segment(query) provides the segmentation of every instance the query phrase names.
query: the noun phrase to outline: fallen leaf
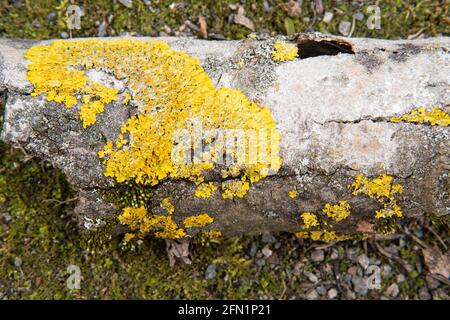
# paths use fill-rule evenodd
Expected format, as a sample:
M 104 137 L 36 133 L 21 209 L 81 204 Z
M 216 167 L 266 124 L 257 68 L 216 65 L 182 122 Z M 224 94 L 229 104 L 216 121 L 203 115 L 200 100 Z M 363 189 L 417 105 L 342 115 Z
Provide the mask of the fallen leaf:
M 315 0 L 315 10 L 318 15 L 322 15 L 324 11 L 324 8 L 322 0 Z
M 199 32 L 201 36 L 205 39 L 206 39 L 208 35 L 207 30 L 207 25 L 205 17 L 200 15 L 199 18 L 199 26 L 200 24 Z
M 291 0 L 281 6 L 285 12 L 286 11 L 289 17 L 296 18 L 300 17 L 301 13 L 301 8 L 300 4 L 297 1 Z
M 170 268 L 171 267 L 173 267 L 178 260 L 182 262 L 184 264 L 191 264 L 190 254 L 189 249 L 189 244 L 190 244 L 189 240 L 178 240 L 166 239 L 166 250 L 168 255 Z
M 362 220 L 357 223 L 357 231 L 365 233 L 373 233 L 374 229 L 374 224 L 371 223 L 366 221 L 365 221 Z
M 439 274 L 443 276 L 448 279 L 450 275 L 450 264 L 449 266 L 450 257 L 449 253 L 442 253 L 437 246 L 433 247 L 423 248 L 422 251 L 424 257 L 425 263 L 428 268 L 430 273 Z
M 243 7 L 240 5 L 238 9 L 238 11 L 236 15 L 234 15 L 234 23 L 237 24 L 241 25 L 251 30 L 251 31 L 255 31 L 255 29 L 253 21 L 252 21 L 244 15 L 245 11 Z

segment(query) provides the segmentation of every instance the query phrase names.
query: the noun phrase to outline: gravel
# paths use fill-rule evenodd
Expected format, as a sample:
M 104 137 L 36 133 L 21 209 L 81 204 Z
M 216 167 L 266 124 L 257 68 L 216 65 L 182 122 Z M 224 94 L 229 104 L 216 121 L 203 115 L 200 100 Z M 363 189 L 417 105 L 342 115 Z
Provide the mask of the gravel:
M 324 251 L 322 250 L 314 250 L 311 254 L 311 259 L 316 262 L 319 262 L 324 261 Z

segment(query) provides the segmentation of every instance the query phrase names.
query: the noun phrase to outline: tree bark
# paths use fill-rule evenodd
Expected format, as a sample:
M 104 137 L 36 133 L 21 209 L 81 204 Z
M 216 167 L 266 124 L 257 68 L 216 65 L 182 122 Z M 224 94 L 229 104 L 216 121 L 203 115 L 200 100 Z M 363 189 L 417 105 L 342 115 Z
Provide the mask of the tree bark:
M 278 172 L 252 184 L 247 194 L 241 198 L 226 199 L 221 195 L 220 177 L 205 177 L 219 183 L 219 189 L 209 198 L 198 198 L 194 194 L 197 187 L 192 181 L 168 179 L 152 187 L 146 187 L 152 194 L 145 204 L 149 209 L 158 207 L 162 198 L 170 197 L 175 208 L 174 219 L 180 226 L 185 216 L 207 212 L 214 220 L 205 230 L 216 230 L 228 235 L 306 230 L 300 214 L 304 212 L 315 213 L 323 222 L 322 227 L 345 234 L 381 232 L 387 221 L 397 223 L 399 219 L 376 219 L 375 214 L 382 206 L 381 202 L 365 193 L 353 194 L 350 186 L 360 173 L 369 181 L 383 175 L 391 176 L 404 189 L 394 197 L 406 217 L 415 217 L 428 214 L 438 217 L 448 215 L 448 127 L 424 123 L 390 122 L 391 117 L 400 117 L 420 107 L 430 108 L 435 106 L 448 113 L 450 68 L 448 50 L 450 41 L 447 37 L 408 41 L 391 41 L 371 39 L 339 38 L 314 34 L 302 34 L 285 40 L 298 46 L 299 58 L 281 63 L 271 60 L 274 39 L 248 39 L 241 41 L 212 41 L 188 39 L 162 38 L 174 49 L 184 51 L 198 59 L 217 87 L 225 86 L 239 89 L 250 99 L 268 107 L 281 134 L 280 153 L 283 163 Z M 22 147 L 29 154 L 49 161 L 66 174 L 68 180 L 77 191 L 79 199 L 75 212 L 81 226 L 90 229 L 100 226 L 110 218 L 118 215 L 121 208 L 114 202 L 110 203 L 107 196 L 129 190 L 104 175 L 105 167 L 96 153 L 105 145 L 102 136 L 116 134 L 128 116 L 116 101 L 99 116 L 96 124 L 84 130 L 76 107 L 67 109 L 56 103 L 46 101 L 42 96 L 34 97 L 29 94 L 34 90 L 26 76 L 28 62 L 24 55 L 31 46 L 52 43 L 31 41 L 0 39 L 0 91 L 6 94 L 5 117 L 1 138 L 7 143 Z M 350 206 L 351 215 L 340 222 L 333 221 L 322 211 L 327 203 L 333 205 L 345 200 Z M 298 197 L 290 198 L 289 191 L 298 191 Z M 187 233 L 192 234 L 199 230 L 194 228 Z

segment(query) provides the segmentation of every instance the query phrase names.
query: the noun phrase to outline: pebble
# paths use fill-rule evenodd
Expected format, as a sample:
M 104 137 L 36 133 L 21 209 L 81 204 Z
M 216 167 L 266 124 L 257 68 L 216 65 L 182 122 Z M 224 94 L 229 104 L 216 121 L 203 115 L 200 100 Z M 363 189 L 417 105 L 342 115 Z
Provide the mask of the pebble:
M 252 242 L 251 246 L 249 250 L 249 253 L 248 253 L 252 258 L 255 257 L 255 256 L 257 252 L 258 246 L 256 242 Z
M 257 259 L 256 262 L 256 264 L 260 267 L 264 266 L 266 263 L 264 259 Z
M 103 20 L 103 22 L 99 25 L 98 30 L 98 35 L 99 37 L 103 37 L 107 35 L 107 26 L 108 26 L 105 20 Z
M 320 286 L 316 288 L 317 293 L 322 296 L 326 294 L 327 292 L 325 287 L 321 286 Z
M 392 269 L 392 267 L 388 265 L 383 265 L 382 268 L 381 274 L 383 278 L 388 278 L 390 276 Z
M 61 32 L 60 36 L 62 37 L 60 38 L 66 39 L 70 36 L 69 35 L 67 32 L 63 31 L 64 32 Z
M 327 11 L 326 11 L 324 15 L 323 20 L 324 23 L 328 23 L 332 21 L 331 20 L 333 19 L 333 12 Z
M 262 250 L 263 255 L 267 258 L 271 256 L 273 252 L 268 246 L 265 246 Z
M 385 294 L 389 296 L 394 298 L 398 296 L 399 292 L 399 288 L 397 284 L 398 283 L 393 283 L 386 289 Z
M 360 12 L 355 13 L 353 14 L 353 18 L 360 21 L 364 19 L 364 14 Z
M 50 12 L 47 16 L 47 20 L 49 21 L 53 21 L 55 20 L 57 16 L 55 12 Z
M 319 295 L 316 290 L 313 289 L 311 290 L 310 291 L 306 293 L 306 299 L 309 300 L 315 300 L 319 299 Z
M 319 282 L 318 281 L 318 277 L 314 274 L 310 272 L 306 271 L 303 272 L 303 273 L 307 278 L 310 282 L 315 283 Z
M 314 250 L 311 255 L 311 259 L 316 262 L 319 262 L 324 261 L 324 251 L 322 250 Z
M 262 243 L 269 244 L 274 243 L 276 242 L 276 238 L 271 234 L 269 233 L 265 233 L 263 234 L 261 239 Z
M 351 22 L 347 21 L 341 21 L 338 28 L 340 33 L 345 36 L 348 36 L 350 32 L 351 28 Z
M 397 277 L 397 283 L 401 283 L 405 281 L 406 279 L 404 275 L 403 274 L 399 274 Z
M 210 264 L 207 268 L 205 274 L 205 279 L 208 280 L 214 279 L 216 276 L 217 275 L 216 266 L 215 264 Z
M 14 265 L 19 268 L 20 266 L 21 268 L 22 263 L 22 259 L 19 257 L 15 257 L 14 260 Z
M 422 300 L 430 300 L 431 298 L 431 296 L 429 292 L 426 287 L 422 287 L 419 289 L 418 296 L 419 294 L 419 299 Z
M 132 8 L 132 0 L 119 0 L 119 2 L 128 8 Z
M 358 262 L 361 266 L 363 269 L 367 269 L 368 265 L 369 267 L 370 262 L 369 257 L 368 259 L 367 255 L 363 254 L 358 257 Z
M 356 292 L 360 295 L 362 296 L 366 296 L 368 294 L 368 290 L 367 281 L 365 278 L 358 276 L 353 276 L 352 279 L 353 287 Z
M 338 293 L 336 289 L 334 288 L 330 288 L 332 289 L 329 289 L 328 293 L 328 297 L 329 299 L 333 299 L 337 297 Z
M 339 254 L 338 254 L 337 250 L 333 249 L 332 254 L 331 252 L 330 258 L 331 260 L 335 260 L 339 258 Z

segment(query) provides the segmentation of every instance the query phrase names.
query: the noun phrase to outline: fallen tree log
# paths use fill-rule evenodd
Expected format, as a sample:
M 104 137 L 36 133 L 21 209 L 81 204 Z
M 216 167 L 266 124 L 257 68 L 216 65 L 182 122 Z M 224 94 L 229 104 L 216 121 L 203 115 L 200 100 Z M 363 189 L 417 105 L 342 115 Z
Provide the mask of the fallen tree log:
M 29 154 L 49 161 L 64 172 L 72 186 L 79 192 L 75 214 L 82 227 L 96 229 L 113 221 L 130 231 L 129 238 L 150 233 L 166 238 L 178 238 L 204 231 L 213 236 L 287 231 L 303 237 L 330 241 L 392 231 L 401 218 L 428 215 L 442 217 L 448 215 L 448 134 L 449 74 L 448 37 L 408 41 L 339 38 L 317 34 L 302 34 L 283 40 L 250 38 L 242 41 L 211 41 L 172 38 L 104 39 L 45 41 L 0 40 L 0 89 L 5 99 L 5 116 L 1 138 L 7 143 L 21 147 Z M 231 135 L 231 140 L 218 138 Z

